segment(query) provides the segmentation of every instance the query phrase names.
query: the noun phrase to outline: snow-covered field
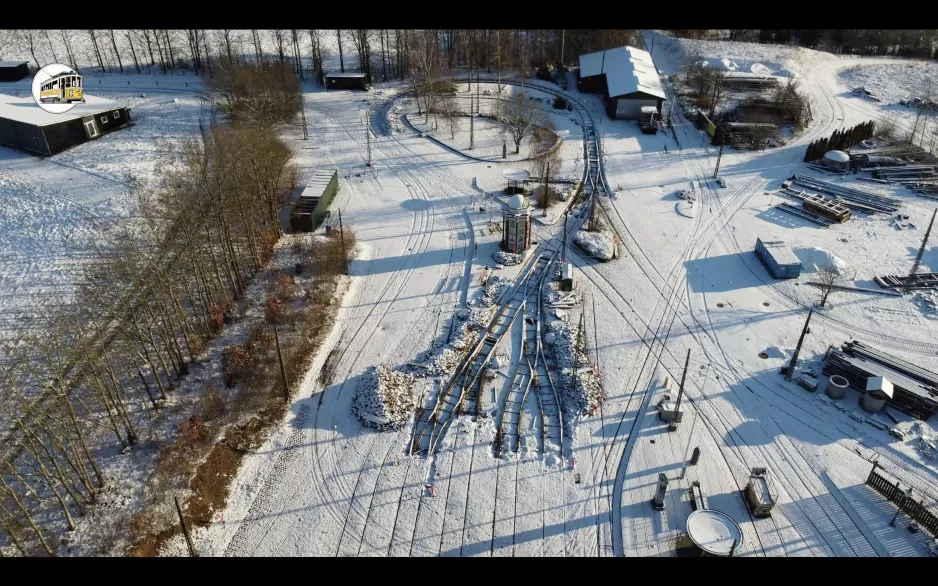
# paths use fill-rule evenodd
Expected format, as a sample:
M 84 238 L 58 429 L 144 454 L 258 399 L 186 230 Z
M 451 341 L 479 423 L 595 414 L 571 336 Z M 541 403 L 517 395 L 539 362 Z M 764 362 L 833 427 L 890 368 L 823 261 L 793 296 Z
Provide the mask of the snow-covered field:
M 807 142 L 883 114 L 884 108 L 847 95 L 842 69 L 893 61 L 845 58 L 797 48 L 734 43 L 682 41 L 647 31 L 644 36 L 662 73 L 676 73 L 688 54 L 733 67 L 796 73 L 815 115 L 807 130 L 783 147 L 754 153 L 725 150 L 719 168 L 727 189 L 711 181 L 718 154 L 692 125 L 676 116 L 677 143 L 670 131 L 644 136 L 634 122 L 608 120 L 595 97 L 568 91 L 594 114 L 610 189 L 609 218 L 619 238 L 619 258 L 600 265 L 569 246 L 566 257 L 574 265 L 591 367 L 602 373 L 602 405 L 578 420 L 571 434 L 572 459 L 561 466 L 538 455 L 540 411 L 533 396 L 522 407 L 520 452 L 493 457 L 496 406 L 507 396 L 523 353 L 522 320 L 515 321 L 479 391 L 480 418 L 465 413 L 452 425 L 435 457 L 410 456 L 412 424 L 380 432 L 364 425 L 351 406 L 373 368 L 431 360 L 447 347 L 467 310 L 480 305 L 483 271 L 511 280 L 524 265 L 496 267 L 500 199 L 482 196 L 502 189 L 505 163 L 472 161 L 409 130 L 372 139 L 373 168 L 365 167 L 362 122 L 373 102 L 393 95 L 399 85 L 382 86 L 383 94 L 311 91 L 304 97 L 311 142 L 296 151 L 304 171 L 323 166 L 339 168 L 342 188 L 333 206 L 355 230 L 367 253 L 352 265 L 353 290 L 345 302 L 334 333 L 314 364 L 316 373 L 329 355 L 332 380 L 308 376 L 285 424 L 243 462 L 226 509 L 194 536 L 200 555 L 487 556 L 671 556 L 692 509 L 686 497 L 691 481 L 699 481 L 710 507 L 727 513 L 743 528 L 738 556 L 926 556 L 926 535 L 888 526 L 896 508 L 864 483 L 874 461 L 931 506 L 938 503 L 938 465 L 933 449 L 938 423 L 897 415 L 905 440 L 850 417 L 858 408 L 855 390 L 836 406 L 778 376 L 819 293 L 808 285 L 814 266 L 839 258 L 843 273 L 860 286 L 870 287 L 873 276 L 908 271 L 935 203 L 889 187 L 875 187 L 899 198 L 916 229 L 898 230 L 889 217 L 860 215 L 825 230 L 774 210 L 781 179 L 806 171 L 801 161 Z M 855 338 L 932 370 L 938 370 L 938 321 L 915 300 L 834 291 L 826 309 L 815 311 L 798 369 L 817 368 L 827 347 Z M 807 270 L 798 280 L 772 280 L 752 252 L 757 237 L 782 238 L 801 258 Z M 770 519 L 750 518 L 740 493 L 752 466 L 768 466 L 777 484 L 778 503 Z M 28 180 L 38 163 L 10 153 L 0 164 L 0 179 L 22 200 L 40 189 Z M 674 400 L 688 350 L 691 354 L 680 427 L 673 433 L 656 417 L 655 406 L 666 395 Z M 32 246 L 69 234 L 92 239 L 95 232 L 76 219 L 58 232 L 33 212 Z M 582 173 L 582 134 L 568 115 L 561 174 Z M 198 104 L 165 106 L 169 124 L 198 128 Z M 113 159 L 68 159 L 114 181 L 121 171 L 115 146 Z M 559 248 L 562 223 L 533 223 L 538 246 Z M 417 406 L 430 409 L 446 375 L 441 369 L 418 389 Z M 649 503 L 660 472 L 670 479 L 665 512 L 654 511 Z M 112 205 L 120 192 L 90 187 L 78 203 Z M 675 191 L 692 188 L 697 195 L 693 215 L 680 208 Z M 688 448 L 700 447 L 700 462 L 681 473 Z M 167 543 L 164 555 L 186 555 L 180 536 Z M 938 271 L 936 248 L 927 248 L 922 265 Z M 852 178 L 826 179 L 876 189 Z

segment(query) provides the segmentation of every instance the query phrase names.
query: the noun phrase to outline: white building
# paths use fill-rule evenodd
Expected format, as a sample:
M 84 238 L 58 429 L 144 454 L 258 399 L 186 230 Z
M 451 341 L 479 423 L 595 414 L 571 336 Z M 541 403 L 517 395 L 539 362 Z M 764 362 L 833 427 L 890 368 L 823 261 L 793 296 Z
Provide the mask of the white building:
M 602 92 L 607 104 L 607 109 L 610 116 L 622 119 L 639 119 L 642 107 L 654 106 L 660 114 L 662 103 L 667 98 L 649 53 L 629 46 L 624 46 L 579 56 L 579 76 L 578 87 L 582 93 Z

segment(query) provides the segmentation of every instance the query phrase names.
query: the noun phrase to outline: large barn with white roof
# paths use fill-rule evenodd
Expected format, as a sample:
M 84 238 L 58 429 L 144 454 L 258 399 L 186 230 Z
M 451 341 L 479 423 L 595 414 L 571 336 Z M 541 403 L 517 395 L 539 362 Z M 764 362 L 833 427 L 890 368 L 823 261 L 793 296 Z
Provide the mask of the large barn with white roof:
M 102 98 L 85 95 L 86 102 L 78 104 L 66 113 L 54 114 L 42 110 L 31 97 L 21 98 L 0 94 L 0 144 L 35 154 L 49 156 L 130 124 L 130 109 L 118 102 Z
M 662 104 L 666 97 L 656 70 L 649 53 L 629 46 L 625 46 L 582 55 L 579 58 L 579 70 L 578 89 L 585 93 L 602 92 L 605 99 L 610 117 L 622 119 L 636 119 L 640 117 L 642 107 L 654 106 L 660 114 Z

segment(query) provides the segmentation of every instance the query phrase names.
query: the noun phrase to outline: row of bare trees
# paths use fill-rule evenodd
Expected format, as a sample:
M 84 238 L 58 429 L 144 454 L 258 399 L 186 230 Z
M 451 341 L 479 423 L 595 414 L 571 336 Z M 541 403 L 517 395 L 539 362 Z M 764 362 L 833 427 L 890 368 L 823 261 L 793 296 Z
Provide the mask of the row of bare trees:
M 356 67 L 373 81 L 380 75 L 383 82 L 393 78 L 404 79 L 417 64 L 426 44 L 432 44 L 438 67 L 446 69 L 464 67 L 485 69 L 487 73 L 503 68 L 528 71 L 550 63 L 574 63 L 579 54 L 637 42 L 634 30 L 539 30 L 448 29 L 412 30 L 368 29 L 327 31 L 312 29 L 236 30 L 185 29 L 89 30 L 38 30 L 0 31 L 0 54 L 28 56 L 37 68 L 51 61 L 63 61 L 75 67 L 94 66 L 104 71 L 147 73 L 189 69 L 210 75 L 224 63 L 276 63 L 292 68 L 302 80 L 308 75 L 321 82 L 329 47 L 337 46 L 340 70 L 345 72 L 348 49 L 353 49 L 357 57 Z
M 51 539 L 57 528 L 76 529 L 75 516 L 85 514 L 107 482 L 97 461 L 103 451 L 126 449 L 151 436 L 165 401 L 230 317 L 251 278 L 266 264 L 281 233 L 278 215 L 297 179 L 289 148 L 277 137 L 278 116 L 257 116 L 252 113 L 233 117 L 237 124 L 205 128 L 201 137 L 184 142 L 153 184 L 133 186 L 142 218 L 133 225 L 116 229 L 85 268 L 74 308 L 52 317 L 56 327 L 6 350 L 6 368 L 0 372 L 0 419 L 4 424 L 0 464 L 0 546 L 8 539 L 24 555 L 42 552 L 53 555 L 58 545 Z M 272 83 L 277 82 L 276 68 L 267 68 Z

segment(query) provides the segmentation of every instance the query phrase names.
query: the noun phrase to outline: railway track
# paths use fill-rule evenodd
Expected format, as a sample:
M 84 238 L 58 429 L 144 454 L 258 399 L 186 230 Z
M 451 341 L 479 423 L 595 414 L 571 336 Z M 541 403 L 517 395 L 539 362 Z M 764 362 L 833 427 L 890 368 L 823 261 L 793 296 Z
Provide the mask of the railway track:
M 430 456 L 435 453 L 442 438 L 456 416 L 461 413 L 467 392 L 478 384 L 479 378 L 493 356 L 497 348 L 521 311 L 526 297 L 526 286 L 529 278 L 538 279 L 546 270 L 546 263 L 541 255 L 529 261 L 511 288 L 504 292 L 498 302 L 499 308 L 487 326 L 449 380 L 440 390 L 434 407 L 415 426 L 411 454 L 419 453 Z

